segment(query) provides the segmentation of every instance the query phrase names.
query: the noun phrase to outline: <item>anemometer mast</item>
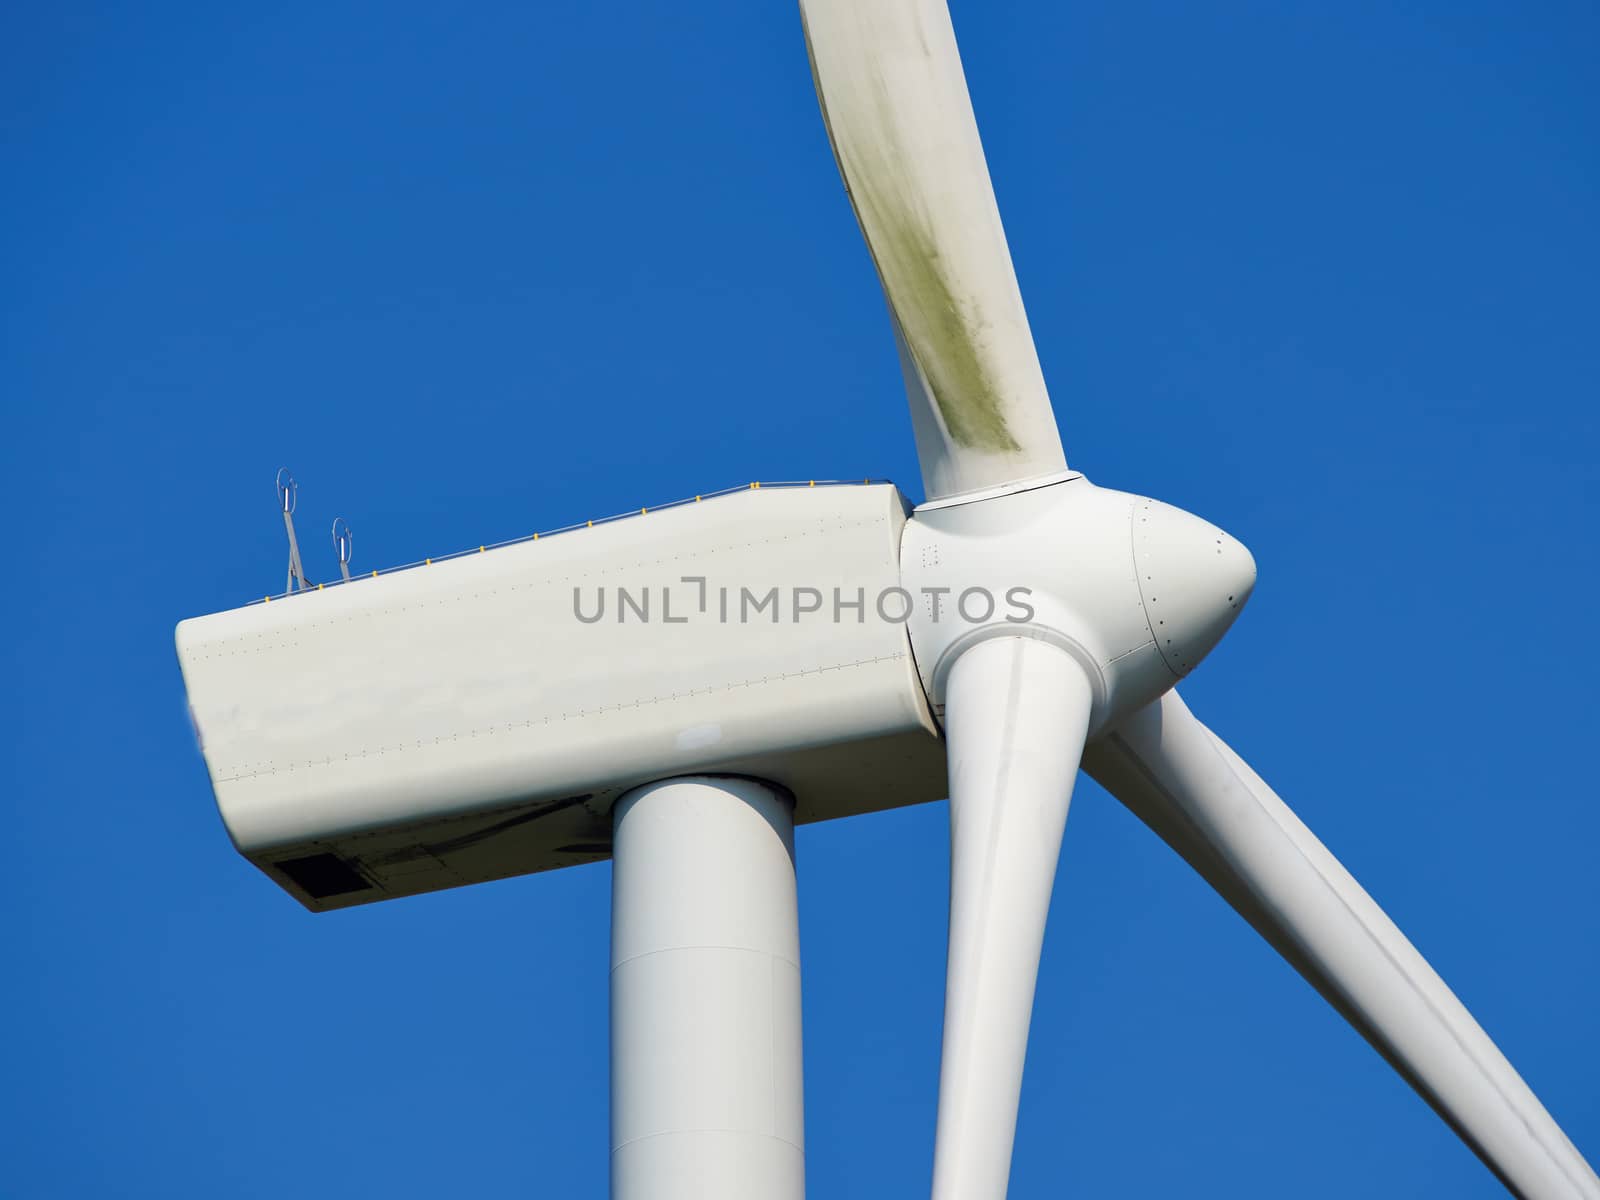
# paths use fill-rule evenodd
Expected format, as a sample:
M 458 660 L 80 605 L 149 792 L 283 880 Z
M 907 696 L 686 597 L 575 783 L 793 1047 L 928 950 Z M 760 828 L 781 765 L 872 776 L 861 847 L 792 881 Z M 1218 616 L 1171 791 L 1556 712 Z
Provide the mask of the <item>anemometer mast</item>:
M 279 468 L 276 479 L 276 489 L 289 545 L 289 558 L 284 595 L 310 589 L 314 586 L 307 578 L 302 562 L 293 517 L 297 504 L 298 490 L 296 482 L 287 468 Z M 353 551 L 353 536 L 349 524 L 341 517 L 336 517 L 332 525 L 331 536 L 335 550 L 342 580 L 348 582 L 352 578 L 349 566 Z
M 285 593 L 306 589 L 311 586 L 306 577 L 301 558 L 293 518 L 297 502 L 297 484 L 286 468 L 280 468 L 276 481 L 276 485 L 280 508 L 289 544 L 289 554 Z

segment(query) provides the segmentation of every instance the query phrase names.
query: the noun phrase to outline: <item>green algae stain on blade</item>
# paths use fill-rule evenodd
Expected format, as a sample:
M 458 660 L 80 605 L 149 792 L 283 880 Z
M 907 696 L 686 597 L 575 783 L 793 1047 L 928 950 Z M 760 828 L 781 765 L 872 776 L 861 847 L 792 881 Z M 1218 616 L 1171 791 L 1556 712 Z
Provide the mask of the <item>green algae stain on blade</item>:
M 962 446 L 995 453 L 1019 453 L 1021 449 L 1006 420 L 1004 391 L 981 351 L 982 319 L 964 299 L 949 274 L 931 222 L 917 209 L 908 189 L 893 186 L 905 176 L 893 120 L 884 113 L 873 140 L 884 153 L 869 157 L 854 147 L 840 157 L 841 169 L 886 293 L 952 442 Z
M 848 104 L 849 118 L 837 129 L 822 80 L 809 22 L 802 4 L 802 24 L 812 76 L 830 146 L 895 319 L 949 440 L 960 446 L 1000 454 L 1020 453 L 1022 448 L 1008 425 L 1003 385 L 982 350 L 984 320 L 969 298 L 964 298 L 942 255 L 932 219 L 918 205 L 919 186 L 901 138 L 896 103 L 883 76 L 869 67 L 865 90 L 875 93 L 867 103 Z
M 879 226 L 879 237 L 887 244 L 877 256 L 895 314 L 901 322 L 912 356 L 922 371 L 951 439 L 961 446 L 995 452 L 1017 452 L 1021 449 L 1006 420 L 1001 389 L 978 349 L 978 319 L 965 310 L 945 271 L 930 229 L 912 219 Z

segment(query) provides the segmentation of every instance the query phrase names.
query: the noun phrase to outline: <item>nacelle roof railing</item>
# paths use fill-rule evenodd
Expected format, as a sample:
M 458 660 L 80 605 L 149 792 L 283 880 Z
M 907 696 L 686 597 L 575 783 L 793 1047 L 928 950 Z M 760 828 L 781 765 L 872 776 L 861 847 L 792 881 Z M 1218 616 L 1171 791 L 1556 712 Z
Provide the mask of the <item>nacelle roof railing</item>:
M 881 478 L 844 480 L 755 481 L 656 505 L 644 506 L 624 512 L 446 554 L 371 571 L 312 585 L 307 588 L 265 596 L 248 603 L 258 604 L 287 599 L 307 592 L 355 584 L 367 579 L 432 565 L 507 547 L 537 541 L 672 509 L 756 490 L 852 486 L 892 485 L 892 480 Z

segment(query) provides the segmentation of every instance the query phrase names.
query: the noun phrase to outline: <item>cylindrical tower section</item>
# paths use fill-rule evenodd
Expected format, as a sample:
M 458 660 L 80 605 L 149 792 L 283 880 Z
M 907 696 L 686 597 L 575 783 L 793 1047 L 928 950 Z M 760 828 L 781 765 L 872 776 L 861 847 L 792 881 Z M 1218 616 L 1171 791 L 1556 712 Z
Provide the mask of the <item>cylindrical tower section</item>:
M 611 991 L 611 1170 L 612 1200 L 804 1200 L 800 979 L 792 804 L 787 796 L 760 782 L 740 778 L 682 777 L 637 788 L 618 800 L 614 813 Z

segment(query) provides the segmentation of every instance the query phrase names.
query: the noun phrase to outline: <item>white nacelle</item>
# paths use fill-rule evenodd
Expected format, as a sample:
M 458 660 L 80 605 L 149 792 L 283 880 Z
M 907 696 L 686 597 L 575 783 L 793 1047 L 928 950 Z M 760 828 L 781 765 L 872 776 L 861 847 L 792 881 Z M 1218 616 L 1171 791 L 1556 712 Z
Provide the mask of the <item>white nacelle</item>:
M 904 623 L 879 618 L 877 598 L 900 585 L 898 551 L 907 505 L 895 487 L 863 486 L 752 490 L 184 621 L 176 639 L 191 709 L 223 820 L 237 848 L 307 906 L 320 910 L 600 859 L 610 854 L 610 803 L 628 787 L 682 774 L 719 772 L 760 777 L 793 792 L 800 822 L 937 799 L 946 794 L 942 747 L 920 685 Z
M 1164 692 L 1219 640 L 1254 585 L 1250 555 L 1222 531 L 1170 506 L 1093 486 L 1079 477 L 992 497 L 925 504 L 908 522 L 904 498 L 891 485 L 751 490 L 182 622 L 176 635 L 193 717 L 222 817 L 237 848 L 311 909 L 332 908 L 601 859 L 610 854 L 610 805 L 625 789 L 678 775 L 720 773 L 754 776 L 793 792 L 800 823 L 942 798 L 948 790 L 938 724 L 946 674 L 960 652 L 981 638 L 1025 635 L 1059 644 L 1082 664 L 1094 694 L 1093 730 Z

